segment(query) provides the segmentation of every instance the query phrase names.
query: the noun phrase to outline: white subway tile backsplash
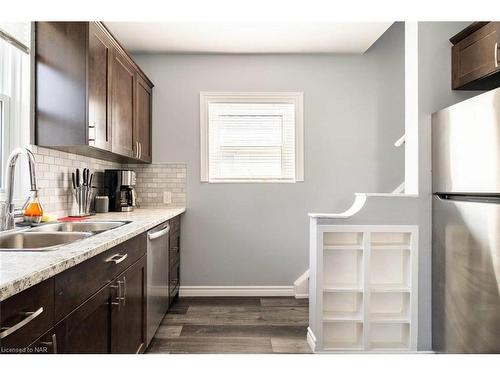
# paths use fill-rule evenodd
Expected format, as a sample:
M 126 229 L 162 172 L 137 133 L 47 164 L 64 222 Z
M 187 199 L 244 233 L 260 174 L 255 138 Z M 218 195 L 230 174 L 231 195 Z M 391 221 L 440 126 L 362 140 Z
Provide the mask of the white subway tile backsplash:
M 98 187 L 101 195 L 103 192 L 103 174 L 105 169 L 131 169 L 137 172 L 137 202 L 140 207 L 173 207 L 186 205 L 186 165 L 182 163 L 140 164 L 122 164 L 64 152 L 35 146 L 30 146 L 35 156 L 37 179 L 39 191 L 39 196 L 45 211 L 61 217 L 70 215 L 73 208 L 71 174 L 77 168 L 89 168 L 94 174 L 93 186 Z M 171 203 L 163 204 L 163 192 L 171 192 Z
M 128 164 L 123 166 L 135 170 L 137 175 L 137 183 L 136 187 L 137 195 L 137 202 L 140 207 L 165 207 L 186 206 L 186 164 L 180 163 L 157 163 L 153 164 Z M 163 196 L 164 192 L 170 192 L 172 197 L 169 204 L 164 203 Z

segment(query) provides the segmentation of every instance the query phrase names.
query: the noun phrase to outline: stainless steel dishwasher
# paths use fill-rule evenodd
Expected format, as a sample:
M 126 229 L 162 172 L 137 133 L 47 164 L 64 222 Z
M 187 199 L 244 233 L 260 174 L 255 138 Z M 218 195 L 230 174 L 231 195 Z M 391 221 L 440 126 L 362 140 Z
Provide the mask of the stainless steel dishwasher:
M 168 223 L 164 223 L 150 230 L 147 235 L 148 240 L 147 249 L 147 344 L 149 345 L 165 314 L 167 312 L 169 300 L 169 237 L 170 227 Z

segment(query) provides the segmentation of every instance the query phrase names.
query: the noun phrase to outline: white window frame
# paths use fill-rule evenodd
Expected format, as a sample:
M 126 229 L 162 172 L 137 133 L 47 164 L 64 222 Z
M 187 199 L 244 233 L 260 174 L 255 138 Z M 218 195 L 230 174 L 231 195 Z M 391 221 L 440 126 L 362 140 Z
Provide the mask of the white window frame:
M 292 183 L 304 181 L 304 130 L 303 107 L 303 92 L 200 92 L 200 160 L 201 182 L 214 183 Z M 210 180 L 209 171 L 209 112 L 208 108 L 210 103 L 269 103 L 294 104 L 295 108 L 295 179 L 260 179 L 256 178 L 242 179 L 230 179 Z
M 6 190 L 5 172 L 7 159 L 10 153 L 15 147 L 29 147 L 30 141 L 31 97 L 31 58 L 29 49 L 21 48 L 18 43 L 12 43 L 9 39 L 5 42 L 5 32 L 1 36 L 2 41 L 6 46 L 14 50 L 19 49 L 18 53 L 22 54 L 21 61 L 13 55 L 0 55 L 0 64 L 4 64 L 10 68 L 4 70 L 0 79 L 0 99 L 2 102 L 2 110 L 3 132 L 1 141 L 2 153 L 3 159 L 0 166 L 2 175 L 2 179 L 0 188 Z M 14 202 L 15 206 L 24 204 L 27 192 L 29 192 L 29 176 L 24 173 L 16 172 L 14 178 L 15 187 L 14 194 Z M 21 159 L 21 163 L 26 163 L 26 161 Z M 16 170 L 24 168 L 18 166 Z
M 0 93 L 0 146 L 1 150 L 0 165 L 1 170 L 0 172 L 2 176 L 0 183 L 0 189 L 5 189 L 5 178 L 4 174 L 5 168 L 5 164 L 9 156 L 10 150 L 11 149 L 10 142 L 10 97 L 6 95 Z

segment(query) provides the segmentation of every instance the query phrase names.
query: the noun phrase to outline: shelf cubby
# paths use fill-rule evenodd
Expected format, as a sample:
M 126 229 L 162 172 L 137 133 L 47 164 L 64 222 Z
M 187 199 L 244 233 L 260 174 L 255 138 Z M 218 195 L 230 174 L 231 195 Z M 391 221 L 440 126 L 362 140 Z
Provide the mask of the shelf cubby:
M 363 320 L 363 292 L 332 292 L 330 293 L 324 293 L 323 298 L 323 321 L 343 321 L 348 320 L 362 322 Z
M 372 248 L 370 262 L 370 286 L 375 289 L 379 288 L 381 289 L 385 288 L 390 290 L 390 286 L 396 289 L 403 289 L 409 287 L 410 275 L 410 256 L 409 251 L 398 249 L 383 249 L 382 248 L 374 250 Z
M 323 279 L 323 285 L 333 288 L 337 287 L 344 288 L 362 287 L 363 263 L 362 251 L 344 250 L 336 250 L 338 251 L 325 252 L 323 259 L 324 266 Z
M 369 344 L 371 349 L 376 350 L 408 350 L 410 345 L 409 341 L 410 335 L 410 330 L 409 323 L 372 323 L 370 329 L 370 337 Z
M 361 350 L 363 347 L 363 324 L 358 322 L 351 322 L 348 321 L 344 322 L 323 322 L 323 339 L 325 350 Z
M 370 242 L 373 247 L 378 247 L 391 246 L 395 247 L 399 246 L 404 247 L 409 247 L 411 243 L 411 233 L 407 232 L 371 232 Z
M 363 232 L 325 232 L 323 236 L 323 242 L 324 246 L 342 247 L 345 246 L 356 246 L 360 247 L 363 242 Z
M 370 298 L 369 318 L 371 322 L 399 322 L 410 323 L 410 292 L 372 292 Z

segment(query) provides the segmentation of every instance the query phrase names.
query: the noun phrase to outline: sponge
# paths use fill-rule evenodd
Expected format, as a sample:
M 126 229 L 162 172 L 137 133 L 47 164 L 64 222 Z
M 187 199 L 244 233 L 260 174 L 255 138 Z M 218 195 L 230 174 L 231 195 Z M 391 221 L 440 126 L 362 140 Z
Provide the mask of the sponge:
M 57 221 L 57 216 L 53 214 L 48 213 L 44 213 L 41 220 L 43 222 L 48 222 Z

